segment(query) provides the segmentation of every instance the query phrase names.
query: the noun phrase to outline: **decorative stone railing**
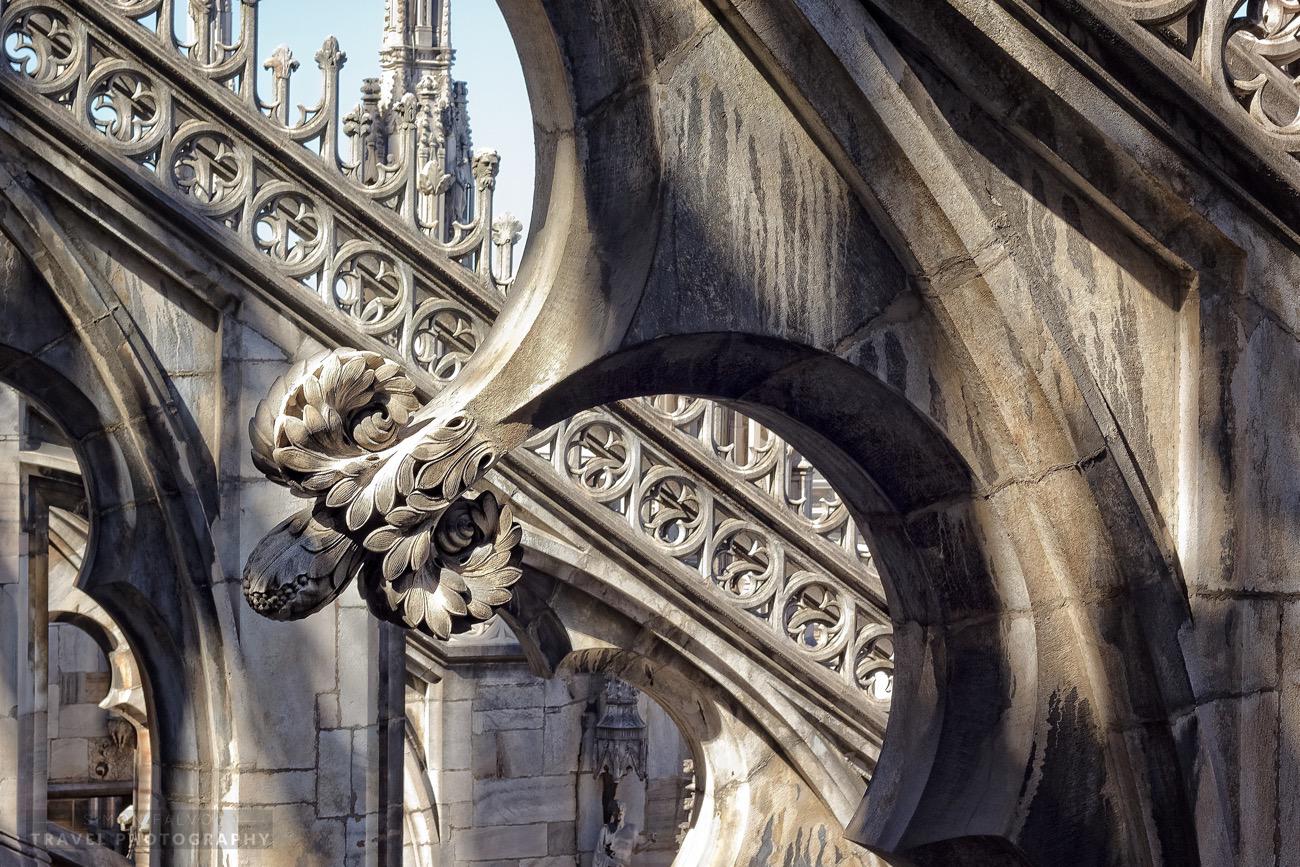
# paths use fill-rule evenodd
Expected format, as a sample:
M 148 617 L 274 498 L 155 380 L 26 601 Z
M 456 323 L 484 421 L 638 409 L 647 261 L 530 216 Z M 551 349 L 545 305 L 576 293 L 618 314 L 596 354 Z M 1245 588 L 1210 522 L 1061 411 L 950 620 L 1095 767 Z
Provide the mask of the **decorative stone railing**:
M 184 45 L 173 36 L 174 0 L 102 0 L 70 6 L 57 0 L 13 0 L 0 4 L 0 84 L 47 124 L 102 150 L 120 172 L 182 205 L 207 234 L 274 274 L 297 282 L 333 312 L 438 384 L 453 379 L 482 341 L 504 298 L 492 274 L 491 195 L 499 167 L 495 153 L 478 154 L 474 162 L 477 198 L 474 223 L 445 230 L 429 219 L 439 183 L 424 176 L 429 156 L 414 102 L 399 107 L 399 138 L 390 160 L 378 157 L 365 104 L 339 121 L 338 70 L 345 57 L 332 37 L 315 56 L 325 79 L 322 100 L 290 125 L 287 109 L 293 58 L 281 51 L 267 61 L 277 92 L 268 103 L 256 94 L 256 4 L 245 0 L 240 43 L 222 44 L 203 4 L 193 4 L 195 44 Z M 656 398 L 587 412 L 535 436 L 516 460 L 549 466 L 566 485 L 619 514 L 627 523 L 626 544 L 661 553 L 729 602 L 763 621 L 795 656 L 829 672 L 877 713 L 886 709 L 892 686 L 892 633 L 878 576 L 845 506 L 789 445 L 733 410 L 699 399 Z M 340 131 L 350 143 L 351 159 L 340 157 Z
M 892 688 L 892 635 L 870 554 L 846 508 L 823 478 L 787 443 L 737 411 L 703 399 L 665 396 L 621 403 L 616 413 L 601 409 L 584 412 L 533 437 L 525 446 L 591 497 L 622 516 L 635 533 L 651 545 L 698 573 L 740 606 L 792 640 L 803 654 L 842 674 L 876 701 L 888 701 Z M 818 555 L 811 556 L 791 541 L 809 534 L 819 539 Z M 708 475 L 697 472 L 702 460 L 710 462 L 720 484 L 710 485 Z M 737 449 L 737 429 L 753 438 L 747 448 Z
M 1100 11 L 1114 11 L 1156 37 L 1183 66 L 1200 78 L 1207 87 L 1210 99 L 1228 111 L 1243 110 L 1276 145 L 1294 156 L 1300 153 L 1300 35 L 1300 0 L 1094 0 Z

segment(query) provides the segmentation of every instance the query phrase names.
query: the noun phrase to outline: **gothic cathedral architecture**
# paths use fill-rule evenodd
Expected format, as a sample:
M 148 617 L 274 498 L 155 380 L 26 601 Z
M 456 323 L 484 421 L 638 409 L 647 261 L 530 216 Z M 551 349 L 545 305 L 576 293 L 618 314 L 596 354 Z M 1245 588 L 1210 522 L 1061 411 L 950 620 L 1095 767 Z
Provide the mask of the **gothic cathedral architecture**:
M 267 41 L 260 0 L 0 0 L 0 867 L 765 867 L 1057 867 L 1300 866 L 1300 399 L 1300 2 L 1276 0 L 496 0 L 526 85 L 534 153 L 476 147 L 453 40 L 452 0 L 385 0 L 376 74 L 343 92 L 341 69 L 372 68 L 331 35 L 305 57 Z M 531 214 L 495 208 L 515 166 L 536 161 Z M 353 5 L 275 0 L 304 17 Z

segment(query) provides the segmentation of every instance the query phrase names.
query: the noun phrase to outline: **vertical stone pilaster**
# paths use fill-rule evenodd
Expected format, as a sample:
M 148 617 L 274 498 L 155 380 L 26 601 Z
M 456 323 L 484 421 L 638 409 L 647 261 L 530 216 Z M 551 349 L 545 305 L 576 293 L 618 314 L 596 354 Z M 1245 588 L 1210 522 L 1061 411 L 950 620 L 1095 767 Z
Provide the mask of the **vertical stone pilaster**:
M 378 753 L 375 759 L 378 768 L 377 793 L 378 848 L 376 862 L 379 867 L 401 867 L 402 862 L 404 742 L 406 721 L 405 710 L 405 631 L 392 624 L 382 623 L 379 627 L 380 656 L 379 660 L 378 731 Z
M 18 772 L 19 776 L 18 835 L 31 843 L 38 843 L 45 832 L 48 776 L 48 633 L 49 511 L 40 488 L 29 484 L 23 484 L 23 527 L 26 544 L 26 629 L 20 640 L 20 654 L 18 678 Z
M 21 448 L 21 398 L 15 391 L 0 385 L 0 857 L 0 862 L 22 864 L 48 863 L 48 858 L 38 854 L 36 836 L 44 827 L 46 749 L 44 702 L 46 674 L 42 662 L 47 654 L 47 611 L 43 584 L 34 588 L 29 578 L 27 539 L 23 522 L 25 495 L 17 457 Z
M 320 714 L 317 772 L 320 780 L 318 809 L 321 816 L 344 819 L 346 827 L 345 864 L 361 867 L 400 867 L 402 854 L 405 649 L 403 630 L 374 620 L 359 599 L 346 595 L 338 607 L 338 716 L 330 710 Z

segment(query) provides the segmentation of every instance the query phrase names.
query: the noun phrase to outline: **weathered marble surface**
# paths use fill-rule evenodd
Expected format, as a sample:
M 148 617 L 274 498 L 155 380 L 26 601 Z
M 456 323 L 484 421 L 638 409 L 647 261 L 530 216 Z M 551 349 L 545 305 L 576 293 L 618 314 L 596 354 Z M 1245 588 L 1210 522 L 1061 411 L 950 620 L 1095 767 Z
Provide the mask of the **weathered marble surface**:
M 854 728 L 834 702 L 799 693 L 779 658 L 763 662 L 750 635 L 609 545 L 595 516 L 583 534 L 564 521 L 568 506 L 509 473 L 491 477 L 531 517 L 538 600 L 516 612 L 531 661 L 614 670 L 663 699 L 690 741 L 710 746 L 703 826 L 682 852 L 690 864 L 834 863 L 866 858 L 840 832 L 886 856 L 923 864 L 1273 864 L 1295 860 L 1296 577 L 1300 331 L 1292 158 L 1203 91 L 1167 38 L 1121 27 L 1110 2 L 971 2 L 503 0 L 533 87 L 541 182 L 529 251 L 498 325 L 445 404 L 469 408 L 506 451 L 537 428 L 595 404 L 646 393 L 690 393 L 739 402 L 797 444 L 831 478 L 869 529 L 895 621 L 898 674 L 888 729 L 864 803 L 840 743 Z M 89 585 L 143 643 L 160 708 L 160 760 L 166 798 L 188 806 L 248 798 L 271 806 L 300 849 L 336 854 L 378 837 L 380 782 L 357 770 L 378 750 L 379 632 L 350 597 L 319 619 L 286 626 L 259 623 L 239 603 L 235 584 L 245 555 L 289 505 L 246 464 L 242 424 L 277 372 L 305 353 L 355 335 L 307 306 L 247 260 L 220 261 L 193 226 L 177 222 L 173 250 L 148 249 L 128 228 L 153 207 L 128 176 L 32 147 L 37 129 L 5 109 L 0 227 L 40 275 L 6 272 L 0 320 L 0 376 L 48 403 L 78 442 L 104 538 Z M 542 797 L 517 803 L 489 796 L 484 809 L 512 831 L 461 838 L 521 861 L 566 820 Z M 535 729 L 546 712 L 534 706 L 455 712 L 471 758 L 440 801 L 474 805 L 474 736 Z M 545 753 L 534 787 L 549 792 Z

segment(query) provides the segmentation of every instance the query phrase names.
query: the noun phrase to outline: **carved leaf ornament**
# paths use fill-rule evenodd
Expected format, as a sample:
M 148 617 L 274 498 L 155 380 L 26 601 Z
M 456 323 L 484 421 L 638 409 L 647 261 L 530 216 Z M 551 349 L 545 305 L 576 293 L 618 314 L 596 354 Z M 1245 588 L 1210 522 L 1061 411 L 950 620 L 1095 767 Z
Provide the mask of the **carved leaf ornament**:
M 414 385 L 397 363 L 372 352 L 342 349 L 297 364 L 275 382 L 250 423 L 253 462 L 267 477 L 314 504 L 274 528 L 248 558 L 243 577 L 244 595 L 255 612 L 279 620 L 303 618 L 333 601 L 353 578 L 375 617 L 445 639 L 486 620 L 511 600 L 510 587 L 520 578 L 521 530 L 510 509 L 489 492 L 470 492 L 496 456 L 494 447 L 477 433 L 477 424 L 463 412 L 433 418 L 415 395 Z

